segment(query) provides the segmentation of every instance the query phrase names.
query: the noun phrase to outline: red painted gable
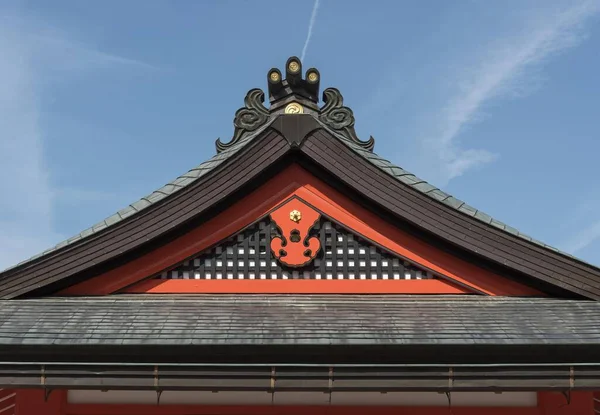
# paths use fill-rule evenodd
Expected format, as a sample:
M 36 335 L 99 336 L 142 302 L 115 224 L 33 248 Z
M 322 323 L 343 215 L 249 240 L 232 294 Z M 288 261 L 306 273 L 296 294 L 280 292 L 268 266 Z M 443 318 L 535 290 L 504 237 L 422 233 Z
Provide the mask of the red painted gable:
M 106 273 L 70 287 L 59 295 L 105 295 L 118 292 L 141 293 L 332 293 L 389 293 L 444 294 L 477 293 L 491 295 L 541 295 L 538 291 L 476 266 L 393 226 L 297 165 L 291 165 L 250 194 L 229 207 L 217 216 L 173 241 Z M 425 280 L 229 280 L 161 280 L 149 278 L 228 238 L 260 219 L 272 214 L 292 199 L 297 199 L 365 239 L 440 276 L 442 278 Z

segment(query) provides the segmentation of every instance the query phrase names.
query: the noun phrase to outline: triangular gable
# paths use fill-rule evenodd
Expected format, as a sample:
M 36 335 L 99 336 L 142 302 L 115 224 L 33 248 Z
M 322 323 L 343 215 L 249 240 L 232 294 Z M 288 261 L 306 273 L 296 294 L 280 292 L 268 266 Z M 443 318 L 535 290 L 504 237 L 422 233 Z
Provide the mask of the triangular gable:
M 255 288 L 249 283 L 242 288 L 230 283 L 222 284 L 221 281 L 279 281 L 284 280 L 314 282 L 323 280 L 348 281 L 405 281 L 444 280 L 407 286 L 398 284 L 385 286 L 392 292 L 406 292 L 461 293 L 472 291 L 426 269 L 368 241 L 326 217 L 321 217 L 311 230 L 309 236 L 319 239 L 321 247 L 313 260 L 302 266 L 295 268 L 286 265 L 276 256 L 270 246 L 273 239 L 283 236 L 269 216 L 265 217 L 232 237 L 175 266 L 125 290 L 130 293 L 138 292 L 153 293 L 182 292 L 188 287 L 197 287 L 198 291 L 223 292 L 277 290 L 277 283 L 267 286 L 259 283 Z M 315 292 L 348 290 L 348 286 L 329 285 L 320 287 L 312 285 Z M 354 287 L 360 291 L 375 288 L 363 284 L 364 288 Z M 189 280 L 194 280 L 200 284 L 190 285 Z M 288 285 L 280 289 L 295 289 Z M 303 286 L 298 286 L 298 290 L 305 290 Z
M 94 295 L 121 292 L 139 292 L 162 293 L 170 292 L 341 293 L 473 293 L 493 295 L 531 295 L 539 292 L 456 258 L 433 246 L 427 244 L 387 223 L 297 165 L 291 165 L 251 194 L 240 200 L 211 220 L 172 242 L 107 273 L 64 290 L 61 295 Z M 294 227 L 299 229 L 304 245 L 300 251 L 305 252 L 310 238 L 318 238 L 318 252 L 307 264 L 297 267 L 287 264 L 272 247 L 275 239 L 289 234 Z M 317 212 L 318 220 L 299 223 L 288 228 L 280 219 L 274 219 L 280 211 L 284 217 L 296 210 L 304 216 L 310 211 Z

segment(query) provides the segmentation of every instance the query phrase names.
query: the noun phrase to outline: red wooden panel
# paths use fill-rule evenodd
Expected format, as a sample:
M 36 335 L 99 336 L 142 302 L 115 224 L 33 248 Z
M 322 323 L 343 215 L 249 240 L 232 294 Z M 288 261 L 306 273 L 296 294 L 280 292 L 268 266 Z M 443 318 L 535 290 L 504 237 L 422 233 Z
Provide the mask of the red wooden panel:
M 0 415 L 14 415 L 15 413 L 16 395 L 16 391 L 12 389 L 0 389 Z
M 269 294 L 292 293 L 305 294 L 309 293 L 316 294 L 444 294 L 462 294 L 471 292 L 468 288 L 464 288 L 442 280 L 433 279 L 429 280 L 321 280 L 317 281 L 313 280 L 167 280 L 151 279 L 142 282 L 124 291 L 130 293 L 151 293 L 155 294 L 178 293 L 260 293 Z
M 593 415 L 594 411 L 593 392 L 577 391 L 564 393 L 558 392 L 538 392 L 538 407 L 540 410 L 540 414 L 549 415 Z
M 66 406 L 66 391 L 60 390 L 53 391 L 46 397 L 44 389 L 20 389 L 16 391 L 16 398 L 15 415 L 64 415 Z

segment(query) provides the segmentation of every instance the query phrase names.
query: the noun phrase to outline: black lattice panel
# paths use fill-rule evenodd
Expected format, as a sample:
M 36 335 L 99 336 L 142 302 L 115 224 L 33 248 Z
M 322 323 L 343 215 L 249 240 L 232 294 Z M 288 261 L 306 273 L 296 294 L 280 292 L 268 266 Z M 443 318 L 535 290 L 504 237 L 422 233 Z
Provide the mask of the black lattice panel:
M 245 230 L 239 234 L 168 271 L 156 277 L 162 279 L 348 279 L 366 280 L 371 279 L 430 279 L 434 277 L 431 273 L 375 246 L 338 225 L 329 221 L 323 220 L 314 226 L 310 233 L 320 238 L 322 248 L 317 257 L 308 265 L 298 269 L 284 267 L 271 255 L 270 242 L 273 236 L 278 234 L 278 228 L 266 219 Z

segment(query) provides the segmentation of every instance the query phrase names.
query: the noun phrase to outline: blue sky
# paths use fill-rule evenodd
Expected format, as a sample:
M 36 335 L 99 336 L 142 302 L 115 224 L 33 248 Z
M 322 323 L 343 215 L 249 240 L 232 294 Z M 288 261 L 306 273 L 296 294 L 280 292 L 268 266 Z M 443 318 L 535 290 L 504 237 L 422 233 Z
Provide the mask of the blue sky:
M 0 268 L 7 267 L 83 230 L 143 196 L 213 155 L 215 138 L 231 138 L 233 116 L 250 87 L 266 87 L 266 71 L 275 66 L 282 68 L 288 56 L 305 54 L 304 65 L 320 69 L 323 87 L 337 86 L 356 115 L 359 137 L 376 137 L 376 152 L 468 203 L 538 239 L 600 266 L 600 52 L 600 0 L 540 1 L 404 1 L 390 0 L 200 1 L 20 1 L 0 0 Z

